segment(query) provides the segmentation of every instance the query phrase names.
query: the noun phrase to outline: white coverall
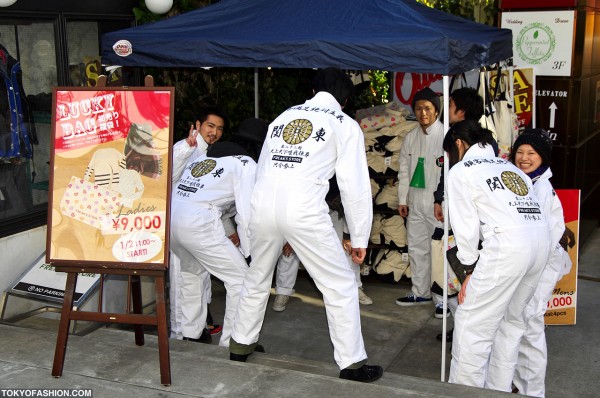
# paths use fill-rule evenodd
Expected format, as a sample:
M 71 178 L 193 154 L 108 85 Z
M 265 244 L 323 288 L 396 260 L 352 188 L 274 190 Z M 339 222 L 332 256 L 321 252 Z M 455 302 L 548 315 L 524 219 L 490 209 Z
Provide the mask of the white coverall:
M 419 126 L 409 132 L 403 142 L 400 152 L 398 183 L 399 204 L 409 206 L 406 226 L 407 230 L 407 241 L 411 272 L 412 292 L 418 297 L 431 298 L 431 238 L 436 227 L 443 228 L 443 224 L 435 219 L 434 214 L 433 192 L 437 189 L 443 163 L 443 143 L 444 135 L 443 124 L 438 120 L 426 129 L 428 134 L 424 134 L 423 129 Z M 424 158 L 425 188 L 410 187 L 410 183 L 420 157 Z
M 181 340 L 183 337 L 181 327 L 182 322 L 181 305 L 181 274 L 180 259 L 170 249 L 169 270 L 169 293 L 170 315 L 170 338 Z M 195 147 L 190 147 L 185 139 L 178 141 L 173 148 L 173 153 L 172 192 L 175 192 L 176 184 L 181 177 L 186 166 L 198 157 L 207 153 L 208 145 L 204 140 L 199 138 Z M 205 274 L 203 282 L 204 290 L 203 301 L 210 305 L 212 296 L 210 275 Z
M 289 256 L 281 255 L 277 263 L 276 280 L 276 289 L 275 293 L 279 295 L 292 295 L 293 293 L 299 267 L 299 260 L 295 253 L 293 253 Z M 330 215 L 332 220 L 333 226 L 341 242 L 344 231 L 348 233 L 346 225 L 343 218 L 339 218 L 337 211 L 330 211 Z M 347 255 L 348 262 L 355 273 L 355 278 L 358 288 L 362 287 L 362 284 L 360 270 L 360 266 L 352 262 L 351 256 Z
M 222 334 L 219 345 L 228 347 L 235 313 L 245 273 L 248 267 L 244 257 L 249 255 L 248 225 L 250 212 L 250 205 L 248 199 L 252 195 L 256 166 L 255 162 L 247 156 L 231 156 L 219 158 L 209 158 L 203 155 L 187 166 L 173 193 L 171 221 L 171 248 L 181 261 L 181 291 L 182 333 L 184 337 L 199 338 L 205 326 L 207 311 L 206 303 L 203 299 L 203 278 L 207 272 L 222 280 L 226 289 L 226 306 Z M 222 213 L 227 213 L 234 204 L 237 211 L 235 218 L 240 240 L 240 250 L 235 246 L 225 233 L 221 217 Z
M 372 220 L 372 200 L 362 132 L 358 124 L 343 111 L 333 96 L 326 92 L 320 92 L 303 104 L 289 108 L 271 123 L 259 160 L 256 184 L 252 200 L 252 217 L 250 223 L 252 262 L 247 273 L 235 320 L 232 338 L 239 344 L 251 345 L 257 342 L 264 318 L 275 264 L 285 242 L 290 244 L 323 295 L 335 360 L 342 369 L 367 359 L 362 336 L 357 287 L 353 273 L 332 223 L 325 197 L 328 190 L 328 180 L 336 173 L 353 247 L 367 248 Z
M 292 253 L 288 256 L 281 254 L 277 263 L 275 295 L 285 295 L 290 296 L 295 292 L 294 287 L 296 282 L 299 265 L 300 260 L 295 253 Z
M 549 251 L 549 235 L 548 226 L 532 187 L 530 179 L 512 164 L 495 156 L 491 145 L 482 147 L 478 143 L 468 149 L 462 161 L 453 166 L 449 173 L 447 197 L 455 240 L 458 247 L 457 257 L 465 266 L 478 262 L 466 286 L 466 297 L 455 313 L 454 333 L 449 381 L 453 383 L 481 387 L 485 387 L 491 351 L 498 348 L 517 351 L 520 335 L 525 328 L 524 311 L 535 290 Z M 497 333 L 505 333 L 506 338 L 500 343 L 497 338 Z M 482 250 L 478 250 L 479 235 L 483 236 Z
M 547 349 L 544 328 L 544 315 L 553 290 L 557 282 L 570 271 L 571 261 L 567 253 L 559 243 L 565 229 L 564 217 L 562 206 L 549 180 L 552 175 L 552 171 L 548 168 L 544 173 L 533 181 L 533 188 L 550 228 L 550 243 L 551 251 L 534 294 L 527 306 L 525 312 L 526 327 L 519 347 L 518 358 L 505 358 L 507 354 L 514 354 L 514 350 L 509 353 L 502 349 L 493 348 L 490 364 L 488 386 L 492 388 L 510 391 L 512 381 L 518 389 L 520 394 L 538 397 L 543 397 L 545 393 L 545 376 L 547 361 Z M 517 361 L 514 376 L 509 367 Z

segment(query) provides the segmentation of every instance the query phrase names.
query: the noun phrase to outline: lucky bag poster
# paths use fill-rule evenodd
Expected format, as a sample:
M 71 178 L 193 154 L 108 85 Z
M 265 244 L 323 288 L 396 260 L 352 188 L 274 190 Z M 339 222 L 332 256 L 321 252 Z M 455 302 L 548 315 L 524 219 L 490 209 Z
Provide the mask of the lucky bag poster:
M 141 87 L 137 88 L 86 89 L 58 88 L 53 89 L 52 149 L 51 164 L 52 169 L 48 227 L 47 263 L 59 261 L 137 263 L 167 264 L 168 246 L 168 211 L 170 204 L 170 169 L 174 92 L 172 88 Z

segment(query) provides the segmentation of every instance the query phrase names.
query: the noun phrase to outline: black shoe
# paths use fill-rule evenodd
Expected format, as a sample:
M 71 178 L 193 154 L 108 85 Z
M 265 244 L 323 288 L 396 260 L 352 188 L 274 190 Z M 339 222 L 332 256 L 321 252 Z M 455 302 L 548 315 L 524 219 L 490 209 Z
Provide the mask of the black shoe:
M 375 365 L 371 366 L 366 364 L 361 367 L 356 369 L 342 369 L 340 372 L 339 378 L 355 381 L 369 383 L 378 380 L 383 374 L 383 367 Z
M 246 362 L 246 361 L 250 354 L 239 354 L 231 353 L 230 351 L 230 360 L 235 361 L 242 362 Z M 257 344 L 254 350 L 254 352 L 259 352 L 264 353 L 265 351 L 264 347 L 262 345 L 258 344 Z
M 453 340 L 453 329 L 451 329 L 446 332 L 446 342 L 450 342 L 450 344 Z M 436 339 L 441 342 L 443 337 L 442 333 L 441 333 L 436 336 Z
M 209 330 L 205 328 L 202 333 L 200 337 L 196 339 L 194 338 L 183 337 L 184 342 L 185 341 L 190 341 L 194 342 L 210 344 L 212 341 L 212 337 Z

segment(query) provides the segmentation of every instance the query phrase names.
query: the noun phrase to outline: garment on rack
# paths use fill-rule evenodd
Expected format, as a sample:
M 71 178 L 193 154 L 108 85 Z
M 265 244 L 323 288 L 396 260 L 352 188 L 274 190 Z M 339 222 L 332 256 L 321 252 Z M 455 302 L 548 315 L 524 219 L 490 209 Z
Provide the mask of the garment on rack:
M 32 144 L 39 144 L 36 134 L 35 128 L 22 84 L 22 73 L 20 64 L 16 59 L 12 57 L 4 47 L 0 44 L 0 157 L 10 158 L 15 157 L 33 158 L 33 152 Z

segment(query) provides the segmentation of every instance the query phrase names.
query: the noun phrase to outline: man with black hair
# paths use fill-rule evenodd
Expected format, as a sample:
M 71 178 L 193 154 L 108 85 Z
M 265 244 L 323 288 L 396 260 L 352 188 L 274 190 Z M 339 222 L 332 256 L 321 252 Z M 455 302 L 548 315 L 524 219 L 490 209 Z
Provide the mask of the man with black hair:
M 361 332 L 358 292 L 353 270 L 347 260 L 340 240 L 332 225 L 325 198 L 329 188 L 328 180 L 336 174 L 351 238 L 352 259 L 358 265 L 365 257 L 372 218 L 372 200 L 363 137 L 359 125 L 341 110 L 354 90 L 350 77 L 338 69 L 328 68 L 318 72 L 313 82 L 315 96 L 303 104 L 291 107 L 275 119 L 270 125 L 258 164 L 256 183 L 251 202 L 252 210 L 250 229 L 252 261 L 244 282 L 230 343 L 230 359 L 244 362 L 257 346 L 269 295 L 275 265 L 285 243 L 289 243 L 323 295 L 335 359 L 341 370 L 340 378 L 364 382 L 376 381 L 383 373 L 382 367 L 366 365 L 367 357 Z
M 419 123 L 417 127 L 408 133 L 403 142 L 400 153 L 398 180 L 399 214 L 406 219 L 408 251 L 410 263 L 412 288 L 409 294 L 396 300 L 396 304 L 402 306 L 409 306 L 427 304 L 432 301 L 431 290 L 431 238 L 436 228 L 443 227 L 441 223 L 435 219 L 433 212 L 433 204 L 431 198 L 439 180 L 443 163 L 443 153 L 442 144 L 444 136 L 443 124 L 438 120 L 439 110 L 439 96 L 427 87 L 415 94 L 413 98 L 412 107 Z
M 469 87 L 463 87 L 453 91 L 450 95 L 449 102 L 449 123 L 451 126 L 463 120 L 472 120 L 478 122 L 483 115 L 484 106 L 483 100 L 476 89 Z M 444 169 L 442 168 L 439 183 L 436 190 L 433 194 L 434 198 L 434 216 L 438 221 L 443 222 L 444 218 L 442 203 L 444 199 Z M 436 301 L 435 317 L 439 319 L 443 318 L 443 302 L 442 304 L 443 287 L 433 283 L 432 289 L 432 293 L 435 303 Z M 446 314 L 454 313 L 458 305 L 456 296 L 449 297 L 448 304 L 449 311 Z M 452 342 L 453 328 L 446 332 L 446 341 Z M 439 341 L 443 340 L 443 336 L 441 333 L 436 336 Z
M 222 109 L 214 104 L 201 108 L 195 123 L 191 124 L 188 137 L 177 142 L 173 148 L 173 164 L 172 181 L 174 185 L 178 182 L 187 166 L 195 159 L 205 154 L 210 146 L 220 140 L 227 123 L 227 119 Z M 169 280 L 170 292 L 169 296 L 170 306 L 171 338 L 182 339 L 181 284 L 180 259 L 171 251 L 170 255 Z M 211 334 L 222 330 L 220 325 L 207 325 L 199 338 L 203 343 L 211 343 Z M 203 301 L 208 304 L 211 300 L 211 283 L 209 275 L 205 273 L 203 283 Z M 237 239 L 233 226 L 229 219 L 229 215 L 224 215 L 224 227 L 227 233 Z M 208 319 L 212 318 L 208 310 Z M 175 192 L 175 185 L 171 191 Z

